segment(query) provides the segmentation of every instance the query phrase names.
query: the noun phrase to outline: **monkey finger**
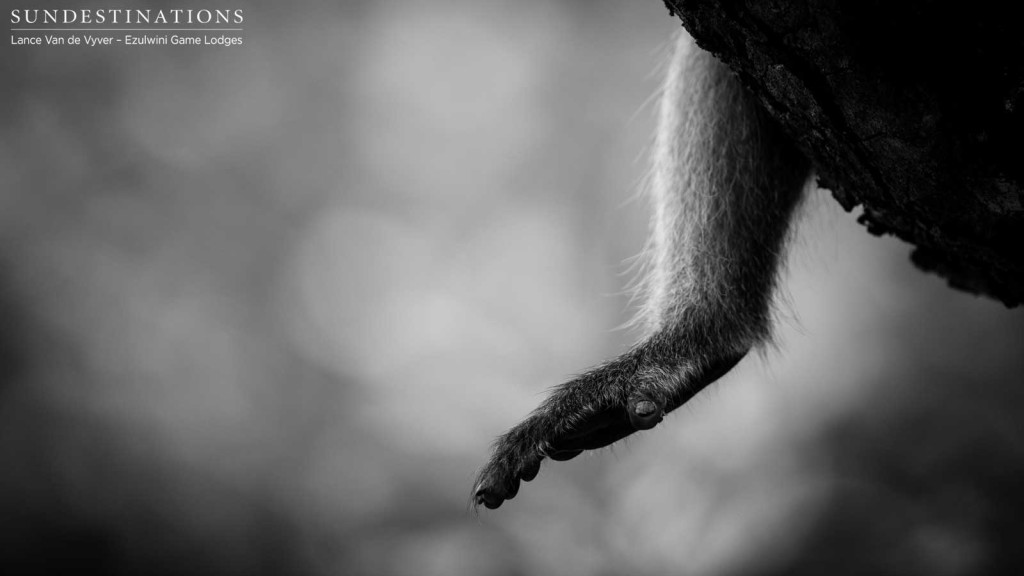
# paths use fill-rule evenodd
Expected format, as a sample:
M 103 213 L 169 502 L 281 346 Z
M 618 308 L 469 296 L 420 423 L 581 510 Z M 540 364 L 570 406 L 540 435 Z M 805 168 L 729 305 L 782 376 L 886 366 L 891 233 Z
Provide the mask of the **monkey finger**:
M 578 433 L 551 441 L 551 448 L 556 454 L 562 452 L 576 452 L 586 450 L 592 450 L 604 447 L 633 433 L 635 429 L 620 408 L 614 411 L 618 416 L 603 418 L 600 426 L 589 427 L 585 433 Z
M 515 497 L 518 493 L 521 484 L 519 478 L 514 477 L 510 478 L 506 486 L 505 500 L 509 500 Z
M 584 449 L 589 450 L 594 450 L 605 447 L 628 436 L 636 431 L 632 425 L 627 419 L 623 418 L 612 425 L 596 431 L 585 439 Z
M 529 463 L 525 464 L 520 474 L 521 479 L 525 482 L 529 482 L 536 478 L 540 468 L 542 458 L 539 457 Z
M 487 492 L 477 492 L 475 499 L 475 505 L 482 505 L 489 509 L 496 509 L 500 507 L 504 501 L 503 498 L 493 493 Z
M 503 481 L 498 481 L 491 477 L 487 477 L 487 479 L 480 482 L 475 489 L 473 500 L 476 505 L 483 505 L 490 509 L 495 509 L 501 506 L 504 501 L 514 498 L 518 493 L 521 484 L 519 477 L 510 477 Z
M 489 509 L 495 509 L 501 506 L 505 499 L 504 491 L 499 490 L 492 484 L 481 482 L 474 491 L 474 496 L 473 500 L 476 506 L 482 505 Z
M 550 459 L 554 461 L 567 461 L 579 455 L 584 450 L 580 449 L 552 449 L 546 453 Z
M 544 451 L 549 454 L 555 452 L 566 450 L 577 450 L 579 444 L 584 443 L 586 438 L 592 435 L 597 431 L 608 427 L 623 419 L 622 409 L 614 406 L 613 408 L 587 412 L 585 416 L 580 417 L 574 420 L 572 425 L 549 438 Z

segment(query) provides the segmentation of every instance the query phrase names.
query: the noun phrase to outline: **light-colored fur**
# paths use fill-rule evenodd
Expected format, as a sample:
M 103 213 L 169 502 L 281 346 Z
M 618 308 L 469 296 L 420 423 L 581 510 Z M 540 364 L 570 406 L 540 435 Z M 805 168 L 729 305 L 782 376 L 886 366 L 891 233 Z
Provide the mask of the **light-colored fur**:
M 650 239 L 644 257 L 640 320 L 650 334 L 695 323 L 746 348 L 767 336 L 769 305 L 791 214 L 810 171 L 805 161 L 769 119 L 731 71 L 710 54 L 697 47 L 689 36 L 680 32 L 667 72 L 660 104 L 649 189 L 653 210 Z
M 645 254 L 639 295 L 645 302 L 638 317 L 646 334 L 629 351 L 555 388 L 547 399 L 529 417 L 496 441 L 491 459 L 479 475 L 473 501 L 494 508 L 517 493 L 521 480 L 531 480 L 544 458 L 570 459 L 581 451 L 604 446 L 638 430 L 655 426 L 665 412 L 673 410 L 734 366 L 770 333 L 770 304 L 789 224 L 810 171 L 807 161 L 726 66 L 681 34 L 670 62 L 662 95 L 649 189 L 653 208 L 651 235 Z

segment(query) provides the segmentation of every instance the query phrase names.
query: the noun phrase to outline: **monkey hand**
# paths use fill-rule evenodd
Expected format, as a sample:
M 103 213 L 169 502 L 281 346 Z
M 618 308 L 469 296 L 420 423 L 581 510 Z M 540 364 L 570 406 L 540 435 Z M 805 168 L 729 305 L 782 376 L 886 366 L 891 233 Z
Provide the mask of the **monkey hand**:
M 525 420 L 497 439 L 494 445 L 491 458 L 478 475 L 473 494 L 474 505 L 494 509 L 517 494 L 521 483 L 533 480 L 539 472 L 541 461 L 546 458 L 556 461 L 570 460 L 585 451 L 605 447 L 635 432 L 652 428 L 667 414 L 734 367 L 744 354 L 722 361 L 702 363 L 696 369 L 686 369 L 689 363 L 673 366 L 643 347 L 639 347 L 617 359 L 556 388 L 548 399 Z

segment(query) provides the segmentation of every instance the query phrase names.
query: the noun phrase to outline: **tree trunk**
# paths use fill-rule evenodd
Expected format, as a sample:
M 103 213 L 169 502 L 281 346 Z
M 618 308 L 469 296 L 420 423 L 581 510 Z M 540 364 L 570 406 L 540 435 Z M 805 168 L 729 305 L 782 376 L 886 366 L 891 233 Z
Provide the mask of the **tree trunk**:
M 1024 38 L 1013 2 L 989 5 L 920 1 L 840 0 L 664 0 L 700 45 L 718 56 L 733 69 L 814 162 L 820 182 L 848 210 L 863 205 L 861 220 L 873 234 L 891 233 L 916 246 L 911 258 L 919 267 L 947 278 L 951 286 L 997 298 L 1010 307 L 1024 302 Z

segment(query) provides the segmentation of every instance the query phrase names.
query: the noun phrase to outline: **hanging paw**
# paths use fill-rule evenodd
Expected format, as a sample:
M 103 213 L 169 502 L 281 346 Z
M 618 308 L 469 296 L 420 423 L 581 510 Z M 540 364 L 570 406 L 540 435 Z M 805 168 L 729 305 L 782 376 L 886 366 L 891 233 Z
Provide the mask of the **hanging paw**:
M 583 452 L 607 446 L 637 431 L 651 429 L 663 419 L 671 390 L 663 378 L 639 378 L 638 361 L 634 358 L 639 352 L 635 351 L 558 387 L 546 401 L 529 417 L 495 441 L 491 458 L 478 477 L 473 496 L 474 504 L 494 508 L 517 495 L 521 481 L 531 481 L 537 474 L 542 460 L 565 461 L 573 458 Z
M 732 368 L 742 356 L 704 366 L 698 370 L 656 368 L 651 358 L 640 350 L 635 351 L 558 387 L 532 415 L 499 438 L 494 445 L 491 458 L 478 475 L 473 494 L 473 504 L 493 509 L 517 495 L 522 482 L 532 481 L 539 472 L 541 461 L 548 458 L 554 461 L 570 460 L 585 451 L 605 447 L 635 432 L 652 428 L 662 421 L 665 414 L 678 407 L 705 386 Z

